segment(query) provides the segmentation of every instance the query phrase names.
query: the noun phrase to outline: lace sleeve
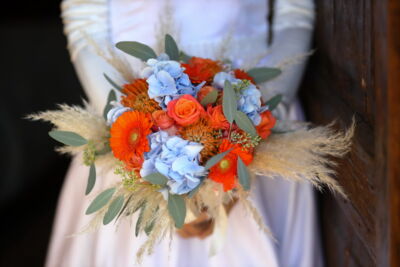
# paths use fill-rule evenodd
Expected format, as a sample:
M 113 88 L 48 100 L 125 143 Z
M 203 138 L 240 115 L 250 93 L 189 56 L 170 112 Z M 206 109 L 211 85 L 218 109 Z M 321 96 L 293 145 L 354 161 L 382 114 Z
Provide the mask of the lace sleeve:
M 288 105 L 293 101 L 296 95 L 298 87 L 302 77 L 306 63 L 306 59 L 310 51 L 310 43 L 312 35 L 313 26 L 315 13 L 313 0 L 276 0 L 275 3 L 273 18 L 273 41 L 271 45 L 269 55 L 261 61 L 261 65 L 276 66 L 283 68 L 283 74 L 276 79 L 265 84 L 262 89 L 264 98 L 267 99 L 277 94 L 282 94 L 284 104 Z M 279 108 L 283 111 L 283 105 Z

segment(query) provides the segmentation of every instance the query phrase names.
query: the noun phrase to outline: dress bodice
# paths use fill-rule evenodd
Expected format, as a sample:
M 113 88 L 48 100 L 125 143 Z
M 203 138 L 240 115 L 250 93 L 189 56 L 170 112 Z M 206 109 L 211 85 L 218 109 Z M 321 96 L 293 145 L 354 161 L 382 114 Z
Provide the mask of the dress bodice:
M 166 31 L 172 31 L 179 41 L 185 52 L 207 57 L 215 57 L 218 49 L 228 50 L 226 54 L 231 58 L 245 58 L 251 55 L 259 56 L 266 51 L 267 43 L 269 4 L 268 0 L 175 0 L 110 0 L 65 0 L 62 5 L 65 28 L 73 58 L 79 50 L 86 46 L 85 35 L 89 36 L 99 42 L 104 41 L 113 44 L 119 41 L 137 41 L 145 43 L 157 49 L 157 35 L 164 24 L 174 25 Z M 274 8 L 275 15 L 274 28 L 299 27 L 312 28 L 313 16 L 313 5 L 311 0 L 300 0 L 296 1 L 278 0 Z M 230 40 L 226 47 L 221 48 L 223 42 L 226 42 Z
M 200 1 L 196 0 L 146 1 L 115 0 L 110 3 L 110 14 L 111 30 L 113 42 L 128 40 L 136 40 L 156 48 L 157 39 L 157 33 L 164 24 L 169 24 L 170 30 L 179 40 L 179 44 L 189 53 L 195 53 L 204 56 L 213 57 L 219 45 L 226 39 L 231 38 L 236 40 L 228 45 L 229 47 L 240 42 L 242 53 L 246 43 L 250 44 L 255 49 L 266 48 L 267 26 L 266 20 L 267 14 L 267 0 L 221 0 L 217 1 L 209 0 Z

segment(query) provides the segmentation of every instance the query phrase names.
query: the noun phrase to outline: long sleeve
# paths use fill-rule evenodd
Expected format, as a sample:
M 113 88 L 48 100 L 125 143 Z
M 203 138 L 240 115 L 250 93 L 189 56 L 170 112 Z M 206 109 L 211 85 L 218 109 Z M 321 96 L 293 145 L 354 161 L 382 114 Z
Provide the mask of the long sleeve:
M 294 99 L 306 65 L 306 56 L 310 49 L 310 44 L 312 35 L 315 12 L 313 0 L 276 0 L 273 12 L 273 41 L 270 48 L 270 52 L 267 57 L 260 63 L 270 66 L 274 66 L 283 67 L 284 71 L 278 78 L 264 85 L 262 90 L 264 99 L 267 99 L 277 94 L 281 94 L 284 96 L 283 100 L 285 104 L 290 104 Z
M 116 70 L 100 56 L 93 45 L 95 43 L 98 47 L 102 47 L 102 52 L 108 52 L 103 49 L 108 46 L 109 40 L 108 7 L 107 0 L 91 0 L 87 1 L 73 0 L 64 0 L 61 6 L 62 10 L 62 17 L 64 25 L 64 31 L 68 40 L 68 47 L 74 67 L 85 92 L 90 102 L 98 112 L 101 112 L 106 103 L 108 93 L 111 87 L 103 77 L 103 73 L 110 74 L 116 73 Z

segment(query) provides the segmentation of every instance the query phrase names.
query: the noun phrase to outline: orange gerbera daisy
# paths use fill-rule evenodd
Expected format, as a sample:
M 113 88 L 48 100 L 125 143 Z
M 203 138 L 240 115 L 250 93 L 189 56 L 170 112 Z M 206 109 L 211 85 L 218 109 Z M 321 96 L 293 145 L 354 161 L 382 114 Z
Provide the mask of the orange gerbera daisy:
M 209 82 L 211 82 L 215 74 L 221 71 L 222 69 L 221 63 L 218 61 L 214 61 L 210 59 L 201 58 L 197 57 L 192 57 L 188 63 L 189 64 L 182 64 L 182 65 L 185 69 L 184 73 L 187 73 L 192 83 L 200 83 L 204 81 Z
M 143 112 L 135 111 L 127 111 L 117 118 L 117 119 L 112 125 L 110 132 L 110 146 L 113 152 L 114 156 L 124 162 L 128 168 L 139 168 L 143 162 L 143 153 L 150 151 L 149 143 L 147 137 L 151 132 L 152 122 L 149 116 Z
M 253 159 L 252 153 L 238 144 L 234 144 L 230 143 L 227 139 L 224 139 L 221 144 L 219 148 L 220 153 L 224 152 L 232 148 L 232 149 L 220 162 L 215 165 L 210 169 L 209 178 L 216 182 L 223 184 L 224 192 L 228 191 L 232 189 L 236 186 L 237 166 L 237 160 L 239 156 L 246 165 L 251 163 Z
M 243 70 L 239 69 L 235 69 L 234 72 L 235 78 L 244 80 L 242 79 L 248 80 L 252 83 L 255 84 L 254 78 L 249 75 L 248 73 Z
M 122 89 L 122 93 L 126 94 L 122 98 L 121 102 L 124 106 L 129 107 L 135 110 L 141 111 L 147 113 L 152 113 L 157 110 L 161 109 L 158 103 L 154 100 L 149 98 L 148 93 L 148 85 L 145 79 L 135 79 L 132 83 L 124 85 Z

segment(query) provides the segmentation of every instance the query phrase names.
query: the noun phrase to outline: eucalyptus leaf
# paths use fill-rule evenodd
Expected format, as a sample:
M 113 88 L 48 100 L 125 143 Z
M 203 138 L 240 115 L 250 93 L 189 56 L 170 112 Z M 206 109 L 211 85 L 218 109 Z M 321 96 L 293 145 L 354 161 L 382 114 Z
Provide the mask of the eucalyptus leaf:
M 144 230 L 147 236 L 149 236 L 149 235 L 153 229 L 155 224 L 155 220 L 152 220 L 150 224 L 147 224 Z
M 181 228 L 183 225 L 185 220 L 186 214 L 186 206 L 184 198 L 181 195 L 169 194 L 168 199 L 168 207 L 169 213 L 173 219 L 177 228 Z
M 132 198 L 133 194 L 131 194 L 125 202 L 124 206 L 122 208 L 117 216 L 116 221 L 118 221 L 118 220 L 123 213 L 127 207 L 129 203 Z
M 283 95 L 279 94 L 275 96 L 264 104 L 267 105 L 269 110 L 271 111 L 275 109 L 282 100 L 282 96 Z
M 94 163 L 90 165 L 90 167 L 88 179 L 86 190 L 85 194 L 88 195 L 92 190 L 95 184 L 96 180 L 96 169 Z
M 261 67 L 259 68 L 254 68 L 247 71 L 248 75 L 250 75 L 254 80 L 256 84 L 259 84 L 265 82 L 274 78 L 280 75 L 282 72 L 280 69 L 276 68 Z
M 137 212 L 138 210 L 146 205 L 146 200 L 143 200 L 141 201 L 137 204 L 133 210 L 133 213 Z
M 179 59 L 179 60 L 185 63 L 188 63 L 192 57 L 193 56 L 190 56 L 181 51 L 180 50 Z
M 87 144 L 88 141 L 86 139 L 79 135 L 73 132 L 53 130 L 48 133 L 50 137 L 51 137 L 57 141 L 62 143 L 66 145 L 73 146 L 81 146 Z
M 117 188 L 109 188 L 98 195 L 91 203 L 86 211 L 86 215 L 93 213 L 97 211 L 103 207 L 109 202 L 113 195 L 116 189 Z
M 157 173 L 152 173 L 142 178 L 143 179 L 153 184 L 159 185 L 163 185 L 164 186 L 168 182 L 168 178 L 161 174 L 161 173 L 155 172 Z
M 144 211 L 146 206 L 144 204 L 141 208 L 136 224 L 135 229 L 135 236 L 137 237 L 139 235 L 140 229 L 142 223 Z
M 111 85 L 117 90 L 120 91 L 122 90 L 122 87 L 120 86 L 110 78 L 107 74 L 103 73 L 103 75 L 105 78 L 110 84 Z M 114 100 L 116 100 L 115 98 Z
M 211 91 L 202 99 L 201 104 L 201 105 L 205 107 L 209 104 L 211 104 L 215 103 L 218 97 L 218 92 L 217 90 L 213 90 Z
M 109 223 L 117 216 L 121 209 L 123 205 L 124 201 L 124 197 L 122 196 L 123 195 L 119 196 L 113 200 L 103 218 L 103 224 L 106 225 Z
M 166 55 L 167 53 L 171 60 L 179 61 L 179 50 L 177 45 L 175 41 L 171 35 L 167 34 L 166 33 L 165 40 L 165 49 Z
M 232 149 L 232 148 L 224 152 L 218 154 L 210 158 L 207 162 L 205 166 L 206 171 L 207 170 L 211 168 L 224 158 Z
M 248 133 L 253 136 L 257 136 L 257 132 L 252 122 L 245 113 L 242 112 L 237 110 L 235 114 L 235 119 L 234 119 L 238 127 Z
M 241 184 L 244 190 L 249 190 L 250 188 L 250 176 L 248 170 L 246 166 L 240 157 L 238 157 L 237 171 L 240 184 Z
M 107 103 L 103 111 L 103 116 L 105 120 L 107 120 L 107 116 L 108 112 L 114 107 L 111 104 L 112 101 L 116 101 L 116 94 L 114 90 L 112 89 L 111 89 L 108 95 L 107 102 L 105 103 Z
M 155 223 L 156 219 L 155 221 L 155 216 L 159 209 L 159 206 L 156 206 L 158 207 L 154 210 L 152 215 L 151 218 L 153 218 L 150 223 L 147 223 L 144 229 L 145 232 L 147 236 L 150 234 L 154 227 Z
M 151 58 L 157 58 L 157 56 L 153 49 L 146 45 L 138 42 L 130 42 L 124 41 L 122 42 L 118 42 L 116 45 L 117 48 L 130 55 L 140 59 L 143 61 L 146 61 Z
M 228 122 L 232 124 L 232 123 L 234 119 L 237 108 L 237 101 L 235 92 L 230 82 L 226 80 L 224 85 L 223 94 L 223 112 Z

